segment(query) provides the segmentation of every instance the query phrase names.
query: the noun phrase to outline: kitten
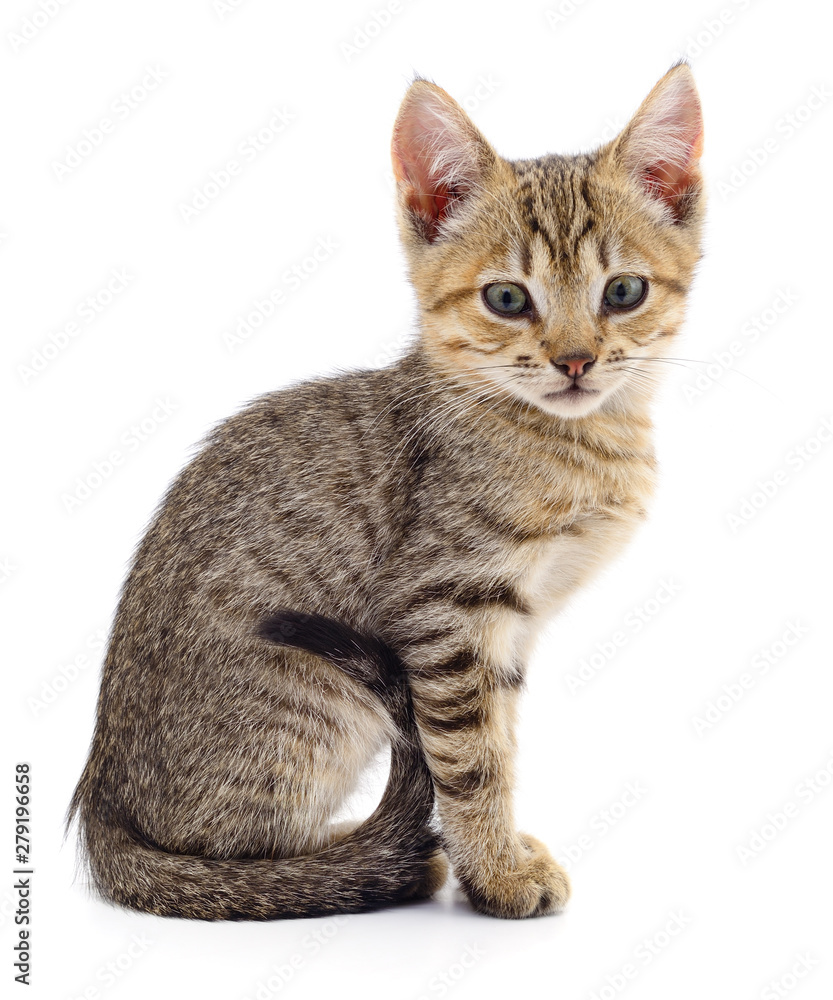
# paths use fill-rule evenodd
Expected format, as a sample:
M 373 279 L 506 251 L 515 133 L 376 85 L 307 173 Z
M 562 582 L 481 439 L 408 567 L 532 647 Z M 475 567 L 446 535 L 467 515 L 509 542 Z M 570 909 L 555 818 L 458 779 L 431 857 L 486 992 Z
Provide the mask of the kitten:
M 475 909 L 516 919 L 559 910 L 570 896 L 568 877 L 538 840 L 516 831 L 512 800 L 515 713 L 526 660 L 541 626 L 579 586 L 620 550 L 644 515 L 655 477 L 649 414 L 655 366 L 678 330 L 698 256 L 704 203 L 698 163 L 702 142 L 700 105 L 689 67 L 680 63 L 659 82 L 619 137 L 592 153 L 512 162 L 499 158 L 458 104 L 436 85 L 417 78 L 404 97 L 391 142 L 400 228 L 420 311 L 420 338 L 405 358 L 387 368 L 319 379 L 266 395 L 221 425 L 172 486 L 139 548 L 123 590 L 106 657 L 91 755 L 74 796 L 93 882 L 105 897 L 140 911 L 205 919 L 270 919 L 363 910 L 430 895 L 445 881 L 448 860 Z M 392 770 L 382 803 L 368 820 L 349 829 L 329 822 L 369 761 L 390 741 Z

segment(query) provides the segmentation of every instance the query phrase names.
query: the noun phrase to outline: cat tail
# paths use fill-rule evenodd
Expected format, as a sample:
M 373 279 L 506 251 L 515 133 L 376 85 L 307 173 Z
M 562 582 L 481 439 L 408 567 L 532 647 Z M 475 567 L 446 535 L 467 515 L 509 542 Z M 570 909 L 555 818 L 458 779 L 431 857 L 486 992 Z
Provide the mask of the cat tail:
M 434 798 L 433 783 L 423 757 L 404 669 L 396 654 L 379 640 L 331 619 L 292 611 L 279 611 L 262 623 L 259 635 L 277 644 L 302 649 L 325 658 L 378 695 L 401 733 L 392 746 L 389 779 L 381 801 L 371 816 L 351 833 L 315 855 L 295 858 L 259 859 L 218 859 L 172 854 L 147 840 L 120 817 L 108 817 L 100 807 L 88 808 L 81 781 L 70 808 L 69 819 L 78 809 L 92 878 L 102 895 L 121 905 L 160 915 L 197 919 L 262 920 L 321 916 L 339 913 L 360 912 L 431 895 L 444 882 L 446 867 L 437 836 L 430 827 Z

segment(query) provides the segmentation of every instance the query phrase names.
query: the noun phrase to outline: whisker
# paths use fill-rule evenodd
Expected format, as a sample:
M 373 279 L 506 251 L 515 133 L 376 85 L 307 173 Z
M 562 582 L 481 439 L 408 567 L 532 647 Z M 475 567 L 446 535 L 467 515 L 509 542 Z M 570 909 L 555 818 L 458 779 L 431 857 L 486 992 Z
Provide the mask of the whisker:
M 431 393 L 438 391 L 448 384 L 457 382 L 470 373 L 462 370 L 458 372 L 447 374 L 436 374 L 415 386 L 411 386 L 406 394 L 398 396 L 379 412 L 362 436 L 361 441 L 391 409 L 404 402 L 412 402 L 419 397 L 420 392 L 424 390 L 423 396 L 427 396 Z
M 478 402 L 478 394 L 471 389 L 464 388 L 462 399 L 456 399 L 430 416 L 428 424 L 419 423 L 411 429 L 385 463 L 380 474 L 384 475 L 388 470 L 393 468 L 414 440 L 421 435 L 429 437 L 438 431 L 443 423 L 448 426 L 453 418 L 466 410 L 472 401 L 472 395 Z M 493 388 L 484 395 L 480 394 L 480 399 L 484 400 L 490 398 L 499 392 L 498 386 Z
M 690 364 L 710 364 L 714 363 L 713 361 L 694 359 L 660 358 L 655 357 L 629 357 L 625 360 L 664 362 L 671 364 L 676 364 L 688 368 Z M 739 369 L 730 367 L 722 368 L 723 372 L 731 372 L 745 378 L 773 397 L 775 399 L 783 403 L 783 399 L 773 392 L 767 387 Z M 713 379 L 712 384 L 723 384 L 717 379 Z M 722 386 L 728 389 L 728 386 Z

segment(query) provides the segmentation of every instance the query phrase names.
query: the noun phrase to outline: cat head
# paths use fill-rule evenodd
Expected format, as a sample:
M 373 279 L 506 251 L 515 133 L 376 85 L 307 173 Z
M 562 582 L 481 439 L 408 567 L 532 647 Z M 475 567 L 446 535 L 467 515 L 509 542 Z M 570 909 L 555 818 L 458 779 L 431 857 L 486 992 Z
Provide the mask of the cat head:
M 682 322 L 687 291 L 699 256 L 704 197 L 698 164 L 703 135 L 700 103 L 689 66 L 678 63 L 657 84 L 620 135 L 594 152 L 572 156 L 547 155 L 533 160 L 508 161 L 498 156 L 463 110 L 447 93 L 432 83 L 418 78 L 407 91 L 395 124 L 392 147 L 400 230 L 419 304 L 424 350 L 439 369 L 486 394 L 505 394 L 562 418 L 582 417 L 600 409 L 624 408 L 650 394 L 656 367 L 647 360 L 661 357 Z

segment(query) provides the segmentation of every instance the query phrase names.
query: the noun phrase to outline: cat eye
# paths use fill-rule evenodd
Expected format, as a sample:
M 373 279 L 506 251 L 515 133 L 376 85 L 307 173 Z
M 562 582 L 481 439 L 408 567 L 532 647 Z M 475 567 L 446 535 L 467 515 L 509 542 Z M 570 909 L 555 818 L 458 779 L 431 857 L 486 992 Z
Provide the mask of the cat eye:
M 502 315 L 517 315 L 530 309 L 530 303 L 526 292 L 517 284 L 505 282 L 497 282 L 484 287 L 483 296 L 488 306 L 496 313 Z
M 616 277 L 609 283 L 605 291 L 604 302 L 607 306 L 617 309 L 625 309 L 634 307 L 642 301 L 647 291 L 647 282 L 635 275 L 624 274 Z

